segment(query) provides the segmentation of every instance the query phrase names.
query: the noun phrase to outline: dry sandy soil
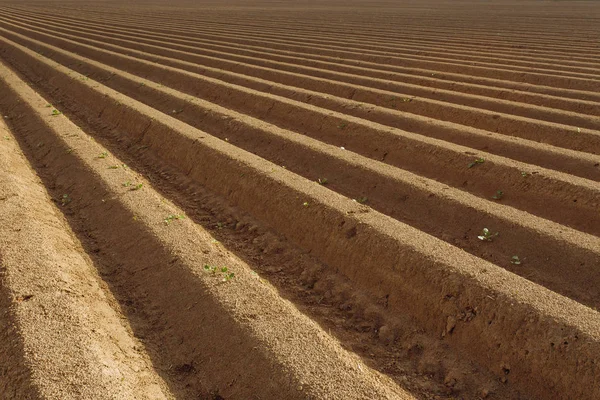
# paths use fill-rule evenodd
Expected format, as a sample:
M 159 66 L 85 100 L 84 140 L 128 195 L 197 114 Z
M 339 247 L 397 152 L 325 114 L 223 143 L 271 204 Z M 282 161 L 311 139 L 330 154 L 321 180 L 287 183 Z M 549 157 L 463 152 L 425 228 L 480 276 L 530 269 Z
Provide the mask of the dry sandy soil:
M 6 1 L 0 4 L 0 399 L 600 399 L 600 90 L 600 2 L 590 1 L 233 1 Z

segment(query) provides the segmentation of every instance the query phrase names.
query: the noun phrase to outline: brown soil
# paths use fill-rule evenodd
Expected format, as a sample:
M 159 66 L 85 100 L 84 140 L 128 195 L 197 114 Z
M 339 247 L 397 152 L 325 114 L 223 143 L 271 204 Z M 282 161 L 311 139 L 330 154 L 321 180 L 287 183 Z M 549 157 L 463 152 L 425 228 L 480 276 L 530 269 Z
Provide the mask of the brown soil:
M 176 5 L 150 1 L 132 7 L 114 3 L 0 3 L 0 111 L 4 117 L 0 185 L 0 389 L 6 398 L 250 398 L 594 399 L 599 397 L 600 305 L 600 112 L 600 32 L 592 17 L 596 3 L 535 2 L 514 7 L 502 2 L 485 6 L 468 1 L 456 9 L 443 2 L 366 5 L 357 2 L 221 4 L 180 0 Z M 490 228 L 490 240 L 479 240 L 483 228 Z M 576 44 L 564 47 L 565 34 Z

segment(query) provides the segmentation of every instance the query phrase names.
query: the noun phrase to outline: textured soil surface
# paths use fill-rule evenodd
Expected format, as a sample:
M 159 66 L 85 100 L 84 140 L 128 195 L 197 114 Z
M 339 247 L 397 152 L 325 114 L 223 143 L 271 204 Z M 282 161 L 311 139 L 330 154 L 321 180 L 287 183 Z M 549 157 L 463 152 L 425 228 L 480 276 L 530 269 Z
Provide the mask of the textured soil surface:
M 592 1 L 257 1 L 66 1 L 0 1 L 0 399 L 600 399 L 600 38 L 600 3 Z

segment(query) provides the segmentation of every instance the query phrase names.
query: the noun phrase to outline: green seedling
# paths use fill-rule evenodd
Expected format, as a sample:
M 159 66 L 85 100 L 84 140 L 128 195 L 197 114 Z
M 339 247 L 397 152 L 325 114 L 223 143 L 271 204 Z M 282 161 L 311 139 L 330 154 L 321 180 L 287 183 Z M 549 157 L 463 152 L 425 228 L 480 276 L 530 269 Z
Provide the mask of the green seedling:
M 44 106 L 48 108 L 52 107 L 52 105 L 48 103 Z
M 234 273 L 232 273 L 228 272 L 228 268 L 227 267 L 223 267 L 221 268 L 221 272 L 223 275 L 222 282 L 227 282 L 234 278 Z
M 137 184 L 130 189 L 131 190 L 139 190 L 143 187 L 143 183 L 138 183 L 140 184 Z
M 71 199 L 69 195 L 64 193 L 61 199 L 61 205 L 64 206 L 71 202 Z
M 522 177 L 526 177 L 530 174 L 524 171 L 521 171 L 521 175 Z
M 327 185 L 328 183 L 328 179 L 326 178 L 320 178 L 316 181 L 320 184 L 323 185 Z
M 223 277 L 221 282 L 227 282 L 234 278 L 235 274 L 230 272 L 229 271 L 227 267 L 223 267 L 219 268 L 207 264 L 205 265 L 204 266 L 204 270 L 211 273 L 211 274 L 216 275 L 217 271 L 221 273 Z
M 210 272 L 214 274 L 216 273 L 217 268 L 216 266 L 204 265 L 204 270 Z
M 131 186 L 131 182 L 129 181 L 126 182 L 121 185 L 125 187 L 129 187 Z
M 479 164 L 481 164 L 485 162 L 484 158 L 477 158 L 472 162 L 468 164 L 468 168 L 471 168 Z
M 361 197 L 355 200 L 356 201 L 361 204 L 366 204 L 368 202 L 368 198 L 366 196 L 362 196 L 364 197 Z
M 490 230 L 487 228 L 483 228 L 481 235 L 478 236 L 478 239 L 484 241 L 493 241 L 493 238 L 499 235 L 499 233 L 497 232 L 492 234 Z
M 102 159 L 106 158 L 108 155 L 108 153 L 107 152 L 103 152 L 99 154 L 97 158 Z
M 304 207 L 308 207 L 309 205 L 309 203 L 308 202 L 304 202 L 303 205 Z
M 111 165 L 113 166 L 109 166 L 108 169 L 117 169 L 120 167 L 117 165 Z
M 164 220 L 165 224 L 169 225 L 172 221 L 177 220 L 181 220 L 185 219 L 185 216 L 183 215 L 168 215 Z
M 499 190 L 498 190 L 492 198 L 496 200 L 500 200 L 502 199 L 504 195 L 503 191 Z
M 342 124 L 338 125 L 338 128 L 340 129 L 344 129 L 349 125 L 345 123 L 340 123 Z
M 10 137 L 8 136 L 4 136 L 5 141 L 6 140 L 10 140 Z
M 53 109 L 52 112 L 52 116 L 57 116 L 62 114 L 61 112 L 56 109 Z
M 515 265 L 520 265 L 521 263 L 521 261 L 517 255 L 513 255 L 511 259 L 511 263 Z

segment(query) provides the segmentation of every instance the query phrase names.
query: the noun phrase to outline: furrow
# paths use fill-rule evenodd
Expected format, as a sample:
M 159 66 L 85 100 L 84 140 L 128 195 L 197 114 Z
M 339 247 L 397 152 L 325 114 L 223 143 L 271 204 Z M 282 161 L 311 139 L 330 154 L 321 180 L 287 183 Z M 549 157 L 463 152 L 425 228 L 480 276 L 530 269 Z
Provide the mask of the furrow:
M 278 21 L 274 24 L 256 24 L 256 15 L 252 21 L 246 20 L 236 25 L 243 27 L 254 27 L 260 29 L 273 28 L 276 32 L 283 24 L 289 28 L 281 32 L 286 32 L 296 23 L 291 21 Z M 124 13 L 115 13 L 108 19 L 95 19 L 103 21 L 103 23 L 109 22 L 120 21 L 124 24 L 139 25 L 140 21 L 139 17 L 145 18 L 144 24 L 152 23 L 152 21 L 148 21 L 146 16 L 137 15 L 132 19 L 131 13 L 126 17 L 123 16 Z M 184 24 L 179 24 L 174 27 L 184 32 L 190 32 L 181 26 L 193 26 L 199 22 L 204 26 L 207 23 L 218 25 L 215 21 L 215 18 L 209 20 L 201 19 L 205 16 L 200 16 L 191 20 L 186 20 Z M 440 44 L 441 42 L 454 43 L 456 39 L 445 34 L 445 36 L 435 36 L 431 39 L 429 39 L 429 43 Z M 488 49 L 491 44 L 497 48 L 506 48 L 514 52 L 515 46 L 507 46 L 501 42 L 488 42 L 484 45 L 482 41 L 479 46 Z M 413 39 L 418 39 L 418 43 L 427 42 L 428 36 L 421 33 L 417 36 L 410 35 L 412 32 L 407 35 L 403 35 L 401 43 L 405 43 L 407 38 Z M 302 34 L 311 33 L 317 30 L 321 33 L 329 32 L 321 27 L 314 26 L 310 26 L 311 30 L 306 30 L 306 23 L 301 31 Z M 532 50 L 539 54 L 541 52 L 546 53 L 553 49 L 546 44 L 544 47 L 527 46 Z M 86 13 L 74 13 L 79 16 L 80 21 L 85 23 L 90 21 L 90 15 Z M 381 34 L 377 35 L 371 33 L 366 37 L 370 39 L 377 38 L 386 38 L 386 43 L 391 39 L 388 33 L 385 37 Z M 153 20 L 159 19 L 163 23 L 168 19 L 173 19 L 172 15 L 167 16 L 153 15 Z M 341 33 L 347 38 L 350 33 L 343 31 L 335 31 L 336 36 L 331 36 L 339 39 Z M 559 47 L 572 53 L 577 51 L 577 47 L 565 47 L 559 46 Z M 589 49 L 581 50 L 586 56 L 591 57 Z M 230 20 L 226 26 L 230 27 L 235 25 Z M 458 44 L 464 46 L 466 40 L 461 40 Z M 559 55 L 565 53 L 551 53 L 549 54 L 553 56 Z M 369 31 L 368 27 L 364 26 L 362 32 Z M 362 39 L 364 40 L 365 36 L 363 34 Z M 166 32 L 171 31 L 162 29 Z M 20 13 L 24 10 L 18 10 Z
M 180 67 L 202 74 L 201 80 L 208 76 L 221 79 L 258 90 L 267 91 L 271 93 L 305 101 L 320 106 L 364 117 L 372 111 L 360 109 L 364 103 L 355 101 L 345 101 L 340 98 L 335 98 L 313 91 L 291 87 L 266 80 L 235 73 L 230 73 L 217 68 L 207 67 L 201 67 L 194 63 L 183 61 L 161 56 L 154 56 L 135 50 L 122 50 L 152 61 L 160 60 L 162 65 L 173 65 L 182 73 Z M 489 121 L 493 124 L 490 131 L 496 131 L 501 128 L 513 130 L 504 133 L 519 134 L 527 139 L 575 150 L 597 153 L 600 140 L 600 134 L 596 131 L 526 119 L 522 117 L 508 116 L 504 113 L 502 118 L 497 113 L 487 112 Z M 103 60 L 107 58 L 113 59 L 117 57 L 134 62 L 131 56 L 122 55 L 110 50 L 102 50 L 98 48 L 108 46 L 119 51 L 120 47 L 90 41 L 95 47 L 67 39 L 62 39 L 45 34 L 33 32 L 22 28 L 15 28 L 26 32 L 31 36 L 53 43 L 60 43 L 61 48 L 66 46 L 76 52 L 94 58 Z M 394 103 L 404 111 L 411 108 L 413 98 L 402 98 L 398 99 L 394 98 Z M 401 125 L 396 122 L 396 126 L 413 130 L 415 124 L 405 124 Z M 139 59 L 138 64 L 150 67 L 149 63 Z M 404 119 L 415 120 L 404 113 L 396 115 L 402 115 Z M 533 130 L 543 124 L 545 131 Z M 354 97 L 355 89 L 345 96 Z M 518 131 L 519 126 L 522 129 L 533 129 L 529 131 Z M 418 99 L 414 104 L 423 103 Z M 594 162 L 588 166 L 593 169 Z M 597 176 L 595 170 L 591 176 Z M 422 125 L 420 129 L 428 129 Z M 461 106 L 464 111 L 469 109 Z M 368 120 L 374 118 L 367 116 Z
M 312 47 L 290 44 L 275 40 L 256 40 L 241 36 L 221 34 L 218 35 L 208 32 L 203 35 L 212 38 L 218 37 L 219 41 L 238 43 L 246 45 L 262 45 L 267 44 L 271 48 L 280 50 L 306 52 L 334 57 L 344 57 L 364 61 L 418 68 L 431 68 L 441 72 L 466 73 L 479 76 L 513 80 L 525 83 L 559 86 L 573 89 L 594 91 L 600 89 L 600 84 L 594 79 L 598 75 L 590 74 L 572 73 L 568 76 L 558 72 L 538 73 L 538 69 L 521 68 L 521 71 L 493 67 L 466 65 L 438 60 L 430 61 L 392 55 L 381 52 L 359 52 L 346 50 L 341 46 L 310 46 Z M 177 32 L 177 29 L 169 29 L 173 32 Z
M 557 49 L 568 50 L 572 49 L 576 52 L 578 50 L 585 53 L 586 49 L 588 54 L 592 51 L 597 50 L 596 42 L 588 42 L 595 46 L 581 47 L 575 45 L 571 48 L 563 44 L 565 40 L 559 39 L 561 43 L 556 47 L 557 42 L 553 40 L 547 41 L 537 41 L 534 43 L 541 45 L 545 45 L 545 48 L 539 48 L 544 50 L 553 49 Z M 442 32 L 435 32 L 434 35 L 438 42 L 448 40 L 449 31 L 446 30 Z M 274 26 L 270 23 L 257 25 L 245 19 L 239 25 L 244 26 L 253 25 L 264 29 Z M 291 25 L 297 24 L 300 22 L 287 20 L 288 21 L 278 20 L 275 26 L 279 26 L 288 24 Z M 197 21 L 194 19 L 190 21 L 186 21 L 185 25 L 194 26 Z M 428 32 L 420 29 L 414 29 L 413 32 L 419 32 L 422 38 L 424 31 L 426 36 Z M 497 45 L 502 42 L 487 40 L 488 45 Z M 161 20 L 173 18 L 171 16 L 164 15 Z M 368 26 L 362 26 L 368 32 L 373 32 Z M 122 17 L 122 15 L 112 15 L 111 19 Z M 469 30 L 462 27 L 463 32 L 468 32 Z M 315 28 L 314 24 L 309 24 L 309 27 Z M 382 21 L 375 22 L 371 21 L 369 23 L 381 23 Z M 581 42 L 587 42 L 583 37 Z M 521 37 L 519 41 L 521 44 L 523 38 Z M 358 21 L 351 21 L 355 23 L 361 23 Z M 477 31 L 470 31 L 472 32 L 481 33 Z M 546 33 L 545 37 L 548 37 L 547 32 Z M 305 19 L 308 16 L 304 16 Z M 214 20 L 210 21 L 214 23 Z M 230 22 L 229 26 L 231 26 Z
M 0 316 L 0 334 L 3 338 L 0 350 L 0 388 L 5 398 L 19 399 L 32 398 L 65 399 L 78 398 L 121 399 L 170 399 L 174 397 L 153 367 L 147 354 L 113 307 L 114 300 L 102 288 L 98 274 L 71 231 L 65 224 L 58 208 L 65 199 L 56 199 L 54 204 L 23 156 L 15 138 L 0 119 L 1 151 L 0 168 L 3 172 L 0 178 L 0 302 L 2 309 Z M 7 104 L 8 99 L 16 100 L 2 88 L 2 103 L 10 107 L 1 110 L 5 119 L 9 114 L 21 119 L 15 103 Z M 37 142 L 40 148 L 46 143 Z
M 15 399 L 188 399 L 523 399 L 592 400 L 600 397 L 600 173 L 600 19 L 596 2 L 448 1 L 340 0 L 313 1 L 229 0 L 140 0 L 133 3 L 64 1 L 0 0 L 0 114 L 8 126 L 0 125 L 0 243 L 0 396 Z
M 88 30 L 79 26 L 77 30 L 57 28 L 55 32 L 66 32 L 68 37 L 79 41 L 90 38 L 100 39 L 104 43 L 114 44 L 165 56 L 175 56 L 179 59 L 225 69 L 244 74 L 304 88 L 324 91 L 329 88 L 325 84 L 334 85 L 333 80 L 337 86 L 348 83 L 352 85 L 346 93 L 353 93 L 353 99 L 360 100 L 361 89 L 375 88 L 389 92 L 385 101 L 386 94 L 378 92 L 375 102 L 379 105 L 391 108 L 399 107 L 392 98 L 406 96 L 423 96 L 426 103 L 431 98 L 435 103 L 430 102 L 425 110 L 408 108 L 404 111 L 429 116 L 444 115 L 437 107 L 448 107 L 447 103 L 479 108 L 552 122 L 574 125 L 580 128 L 599 129 L 600 119 L 596 116 L 600 110 L 600 104 L 579 101 L 569 105 L 577 110 L 594 116 L 594 117 L 549 109 L 545 107 L 525 106 L 517 102 L 492 99 L 478 95 L 463 95 L 454 90 L 436 89 L 406 83 L 390 82 L 390 80 L 401 81 L 402 77 L 395 77 L 389 73 L 373 78 L 312 67 L 300 67 L 296 64 L 277 62 L 267 62 L 256 57 L 232 56 L 227 53 L 212 51 L 195 47 L 116 34 L 118 38 L 113 40 L 110 36 L 87 33 L 84 38 L 72 34 Z M 459 113 L 455 110 L 450 114 L 454 122 L 466 124 L 473 123 L 473 119 L 469 114 Z M 539 99 L 547 101 L 541 105 L 554 105 L 556 99 Z M 328 89 L 329 94 L 338 94 L 340 90 Z M 315 81 L 317 76 L 328 80 Z M 561 100 L 559 105 L 564 107 L 565 100 Z M 150 43 L 146 47 L 139 43 Z M 226 61 L 221 57 L 233 58 Z M 366 95 L 367 99 L 375 97 Z M 488 126 L 477 126 L 484 129 Z M 198 55 L 199 52 L 207 55 Z
M 490 197 L 498 190 L 507 191 L 510 186 L 511 196 L 506 198 L 507 204 L 526 210 L 586 232 L 597 234 L 596 213 L 598 196 L 596 183 L 480 152 L 475 153 L 470 149 L 382 126 L 337 113 L 324 113 L 315 108 L 297 102 L 283 101 L 272 96 L 259 98 L 255 92 L 236 88 L 218 81 L 207 80 L 197 75 L 189 75 L 188 81 L 169 72 L 163 67 L 158 67 L 161 77 L 168 77 L 161 83 L 195 95 L 207 91 L 201 98 L 223 105 L 221 99 L 236 99 L 235 103 L 227 102 L 227 107 L 247 114 L 251 103 L 256 109 L 255 116 L 283 127 L 288 124 L 292 129 L 322 141 L 354 151 L 366 156 L 427 176 L 486 198 Z M 69 55 L 63 50 L 53 47 L 51 56 L 66 64 L 80 68 L 83 63 L 90 65 L 95 63 L 74 55 Z M 116 73 L 92 68 L 78 71 L 83 74 L 93 74 L 94 78 L 104 81 L 116 78 Z M 23 57 L 31 52 L 19 45 L 13 44 L 15 52 L 4 52 L 5 57 Z M 182 109 L 181 105 L 163 104 L 163 110 L 177 114 Z M 484 157 L 486 163 L 476 168 L 467 168 L 478 157 Z M 125 60 L 119 60 L 118 68 L 129 69 Z M 598 165 L 589 163 L 589 168 L 596 173 Z M 298 119 L 302 112 L 307 117 L 300 117 L 304 125 L 298 126 Z M 484 175 L 486 179 L 474 179 Z M 138 89 L 143 88 L 142 84 L 138 83 Z M 440 160 L 444 160 L 444 164 L 439 166 Z M 59 53 L 68 58 L 60 58 Z M 85 76 L 81 75 L 80 79 L 85 80 Z M 229 90 L 236 90 L 235 95 Z
M 387 41 L 377 41 L 371 40 L 371 44 L 367 49 L 374 49 L 386 52 L 431 57 L 436 57 L 442 54 L 449 59 L 475 62 L 491 60 L 496 65 L 507 65 L 530 66 L 537 68 L 546 68 L 550 70 L 589 73 L 600 73 L 596 62 L 584 62 L 576 61 L 566 58 L 557 66 L 556 61 L 561 59 L 553 56 L 553 58 L 517 56 L 500 52 L 471 51 L 460 49 L 455 53 L 450 46 L 438 47 L 442 43 L 437 42 L 433 47 L 423 47 L 423 40 L 414 45 L 405 41 L 399 44 Z M 207 20 L 202 22 L 203 27 L 210 28 L 211 32 L 221 32 L 225 33 L 234 32 L 247 36 L 251 33 L 254 37 L 283 38 L 291 40 L 301 40 L 306 43 L 323 44 L 334 44 L 342 46 L 358 46 L 352 48 L 364 50 L 364 39 L 352 40 L 348 38 L 343 39 L 338 36 L 315 35 L 305 32 L 292 34 L 274 27 L 268 34 L 264 34 L 264 27 L 260 26 L 255 30 L 233 30 L 213 21 Z M 23 12 L 16 14 L 10 14 L 4 13 L 16 17 L 21 17 L 25 15 L 40 15 Z M 176 28 L 181 25 L 175 25 L 171 28 Z M 82 24 L 86 27 L 89 22 Z
M 201 28 L 197 28 L 192 31 L 193 34 L 212 35 L 220 37 L 245 38 L 251 37 L 256 40 L 260 40 L 274 46 L 287 45 L 294 43 L 298 43 L 301 39 L 303 43 L 312 44 L 313 48 L 336 50 L 343 49 L 363 54 L 400 56 L 404 59 L 427 62 L 432 61 L 455 63 L 462 65 L 471 65 L 484 66 L 492 68 L 506 68 L 510 70 L 533 71 L 543 71 L 549 74 L 588 77 L 595 76 L 600 72 L 597 67 L 573 67 L 539 62 L 526 62 L 515 60 L 508 60 L 473 57 L 463 54 L 459 57 L 452 57 L 452 53 L 448 51 L 442 52 L 443 56 L 438 53 L 427 53 L 428 48 L 423 46 L 418 50 L 411 50 L 400 48 L 390 48 L 374 45 L 366 47 L 358 47 L 351 44 L 332 41 L 311 40 L 306 37 L 311 35 L 296 36 L 288 35 L 267 34 L 243 29 L 237 30 L 229 28 L 219 29 L 206 24 Z M 171 26 L 171 31 L 178 31 L 177 26 Z
M 102 119 L 111 127 L 156 156 L 159 163 L 172 166 L 198 183 L 225 196 L 233 203 L 276 229 L 292 241 L 346 276 L 360 289 L 387 299 L 387 312 L 410 316 L 429 335 L 437 337 L 445 330 L 443 342 L 504 378 L 508 369 L 511 384 L 534 396 L 544 397 L 567 392 L 584 400 L 598 395 L 593 383 L 599 373 L 593 362 L 600 353 L 600 328 L 596 312 L 525 280 L 417 230 L 363 206 L 290 172 L 90 80 L 71 79 L 67 68 L 52 65 L 43 57 L 28 53 L 36 61 L 28 64 L 43 79 L 35 83 L 51 82 L 64 90 L 78 91 L 79 108 L 93 115 L 102 112 Z M 186 238 L 199 236 L 197 228 L 186 222 L 171 228 L 160 221 L 167 209 L 160 208 L 160 198 L 149 188 L 133 191 L 123 189 L 120 182 L 125 176 L 108 177 L 114 172 L 93 160 L 92 156 L 103 149 L 93 142 L 83 140 L 88 168 L 103 177 L 110 191 L 123 194 L 118 199 L 129 207 L 121 212 L 112 198 L 113 209 L 108 211 L 119 220 L 135 215 L 151 234 L 141 253 L 160 262 L 151 265 L 168 265 L 155 241 L 161 239 L 169 245 L 168 257 L 179 256 L 175 266 L 167 271 L 171 277 L 181 269 L 188 270 L 206 258 L 198 247 L 188 241 L 174 241 L 173 236 Z M 206 343 L 203 352 L 213 352 L 215 340 L 205 340 L 215 333 L 213 326 L 232 326 L 221 322 L 232 314 L 242 318 L 244 309 L 238 309 L 234 299 L 238 298 L 241 304 L 264 304 L 260 309 L 276 309 L 270 316 L 284 318 L 290 314 L 275 304 L 277 296 L 252 279 L 242 266 L 236 265 L 234 269 L 241 276 L 233 285 L 215 285 L 211 275 L 188 274 L 177 280 L 178 291 L 170 291 L 169 296 L 184 296 L 189 286 L 202 280 L 209 295 L 204 300 L 220 295 L 229 307 L 219 314 L 216 306 L 192 308 L 191 314 L 212 312 L 213 321 L 206 330 L 199 324 L 193 326 Z M 87 180 L 74 185 L 80 202 L 96 200 L 99 213 L 88 222 L 106 226 L 106 211 L 101 214 L 102 204 L 87 187 Z M 268 322 L 260 314 L 245 322 L 253 325 L 254 340 L 267 341 L 258 332 L 268 335 L 278 323 Z M 302 336 L 281 349 L 275 341 L 279 363 L 285 363 L 285 349 L 298 356 L 307 352 L 307 347 L 298 343 Z M 322 371 L 341 370 L 332 353 L 311 353 L 307 356 L 321 360 Z M 260 387 L 269 398 L 287 388 L 296 386 L 277 382 L 278 375 L 268 374 L 272 384 Z M 347 368 L 348 377 L 331 374 L 340 382 L 357 384 L 358 370 Z M 143 199 L 155 199 L 140 214 L 132 207 Z M 294 370 L 305 379 L 323 379 L 323 373 L 303 375 L 296 366 Z M 274 371 L 276 367 L 262 366 L 254 359 L 254 371 Z M 307 393 L 285 392 L 287 398 L 305 398 Z M 462 314 L 454 328 L 447 332 L 448 321 Z M 112 239 L 116 251 L 130 247 Z M 316 384 L 307 384 L 303 389 L 316 394 Z M 164 281 L 164 275 L 157 274 L 148 279 Z M 376 391 L 363 392 L 365 396 L 379 397 Z M 235 363 L 227 368 L 244 368 L 243 363 Z M 169 137 L 169 151 L 164 150 L 165 137 Z M 55 73 L 52 78 L 44 76 L 44 70 Z M 170 304 L 168 295 L 159 304 Z M 296 363 L 279 370 L 289 371 Z M 74 147 L 74 155 L 80 154 L 79 147 Z M 171 234 L 166 234 L 170 228 L 179 229 Z M 56 172 L 65 168 L 58 162 Z M 113 231 L 119 224 L 104 228 Z M 62 84 L 62 80 L 70 81 L 72 86 Z M 235 354 L 246 354 L 241 347 Z M 393 390 L 389 383 L 382 390 Z M 352 397 L 336 391 L 337 396 Z M 315 333 L 314 338 L 328 339 Z M 243 284 L 245 291 L 236 290 Z M 297 336 L 285 335 L 287 340 Z
M 329 188 L 355 199 L 365 199 L 374 209 L 442 239 L 480 257 L 504 267 L 584 303 L 594 306 L 600 305 L 600 299 L 593 296 L 593 287 L 600 282 L 600 275 L 596 276 L 596 260 L 600 260 L 600 240 L 512 209 L 498 205 L 491 200 L 483 200 L 450 187 L 322 143 L 201 100 L 190 101 L 189 95 L 157 86 L 153 82 L 116 70 L 106 68 L 92 76 L 114 76 L 106 83 L 109 87 L 158 109 L 164 109 L 165 104 L 174 105 L 176 118 L 279 165 L 306 178 L 325 184 Z M 477 236 L 480 226 L 494 226 L 497 230 L 509 233 L 508 237 L 492 249 L 482 246 Z M 522 255 L 530 267 L 515 268 L 510 262 L 510 252 Z M 563 265 L 573 263 L 582 267 L 577 274 L 577 280 L 565 275 Z M 531 249 L 545 249 L 544 254 L 534 253 Z M 50 86 L 47 91 L 58 90 L 58 86 Z M 567 237 L 570 246 L 562 245 Z M 429 215 L 425 221 L 423 215 Z
M 390 71 L 403 72 L 402 81 L 412 76 L 407 74 L 415 74 L 421 79 L 429 79 L 433 76 L 436 81 L 451 85 L 450 89 L 455 90 L 456 82 L 465 82 L 471 84 L 484 84 L 492 87 L 516 89 L 526 92 L 549 94 L 561 98 L 570 98 L 580 100 L 600 101 L 600 95 L 594 92 L 577 91 L 545 86 L 539 86 L 495 79 L 476 77 L 432 70 L 426 70 L 393 66 L 389 65 L 350 60 L 337 57 L 326 57 L 302 52 L 302 63 L 309 61 L 311 66 L 322 66 L 322 64 L 315 64 L 315 59 L 335 66 L 336 70 L 344 67 L 344 71 L 353 72 L 359 67 L 361 75 L 365 75 L 365 68 L 361 68 L 367 65 L 371 67 L 366 71 L 371 75 L 376 72 L 381 77 L 386 78 Z M 260 54 L 264 55 L 266 50 L 269 58 L 275 57 L 279 60 L 289 60 L 289 56 L 281 56 L 281 54 L 295 54 L 287 51 L 273 53 L 274 50 L 258 46 L 246 46 L 236 48 L 236 52 L 242 51 L 246 52 L 250 49 L 262 50 Z M 191 43 L 188 36 L 181 36 L 169 34 L 167 37 L 170 42 Z M 218 49 L 231 47 L 234 43 L 224 46 L 217 41 L 210 41 L 202 40 L 202 46 L 214 46 Z M 146 34 L 147 30 L 127 29 L 127 31 L 135 32 L 136 36 L 153 37 Z M 504 90 L 500 92 L 500 97 L 509 96 L 510 92 Z M 596 115 L 597 104 L 593 104 L 592 114 Z M 355 64 L 353 68 L 348 70 L 348 64 Z M 297 62 L 299 57 L 294 57 L 292 61 Z M 105 25 L 97 25 L 101 28 L 105 28 Z
M 368 395 L 384 398 L 411 399 L 410 395 L 367 367 L 356 368 L 359 359 L 343 350 L 315 324 L 278 296 L 277 292 L 254 277 L 249 267 L 240 260 L 211 246 L 211 235 L 188 220 L 165 225 L 165 215 L 182 213 L 163 198 L 138 175 L 129 170 L 106 168 L 110 163 L 122 163 L 111 154 L 106 160 L 97 157 L 108 152 L 63 116 L 53 116 L 43 100 L 7 69 L 0 70 L 4 96 L 1 103 L 4 112 L 8 112 L 21 140 L 32 149 L 39 148 L 38 141 L 43 140 L 44 151 L 31 150 L 33 159 L 47 167 L 49 183 L 68 193 L 70 201 L 63 206 L 78 215 L 70 221 L 86 234 L 111 249 L 104 261 L 118 262 L 123 271 L 113 283 L 116 291 L 131 290 L 131 298 L 158 332 L 149 345 L 162 347 L 156 361 L 163 368 L 170 363 L 196 370 L 201 378 L 194 381 L 184 378 L 191 387 L 177 395 L 187 397 L 194 395 L 209 396 L 209 392 L 235 397 L 260 396 L 267 399 L 282 396 L 293 399 L 311 397 L 326 398 L 332 395 L 358 399 Z M 235 281 L 222 285 L 217 277 L 202 270 L 204 265 L 228 265 L 235 274 Z M 135 191 L 121 183 L 129 181 L 144 185 Z M 323 371 L 337 371 L 332 379 L 323 380 Z M 140 129 L 153 130 L 156 124 L 132 125 Z M 319 360 L 318 364 L 299 363 L 303 359 Z M 302 344 L 307 336 L 314 342 L 309 346 Z M 127 398 L 153 397 L 141 393 Z

